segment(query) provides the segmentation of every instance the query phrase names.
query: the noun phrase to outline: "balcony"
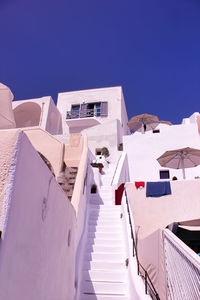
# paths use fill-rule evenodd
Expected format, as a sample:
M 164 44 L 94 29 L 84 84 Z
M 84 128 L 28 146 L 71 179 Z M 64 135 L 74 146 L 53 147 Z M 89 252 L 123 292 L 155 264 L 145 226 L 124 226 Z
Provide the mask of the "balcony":
M 101 108 L 94 108 L 94 109 L 78 110 L 67 111 L 66 118 L 67 119 L 72 119 L 85 118 L 96 117 L 100 117 L 101 115 Z
M 66 116 L 66 122 L 67 124 L 73 132 L 76 132 L 76 127 L 82 129 L 90 127 L 97 125 L 101 123 L 96 117 L 100 117 L 101 115 L 101 108 L 97 108 L 99 109 L 93 109 L 77 110 L 67 111 Z

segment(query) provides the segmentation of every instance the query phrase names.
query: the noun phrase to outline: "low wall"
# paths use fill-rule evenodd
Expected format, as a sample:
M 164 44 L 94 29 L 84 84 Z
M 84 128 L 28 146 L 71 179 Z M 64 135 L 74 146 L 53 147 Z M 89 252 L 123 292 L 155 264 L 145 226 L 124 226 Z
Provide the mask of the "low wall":
M 82 138 L 83 140 L 83 144 L 82 151 L 79 164 L 78 171 L 76 178 L 76 182 L 75 182 L 73 194 L 71 202 L 75 209 L 76 213 L 77 217 L 78 215 L 78 214 L 82 213 L 82 211 L 80 207 L 81 204 L 82 206 L 83 199 L 85 196 L 84 190 L 86 171 L 87 171 L 88 153 L 88 143 L 87 136 L 83 136 Z
M 134 219 L 136 231 L 138 253 L 140 262 L 148 272 L 153 283 L 159 294 L 162 299 L 166 299 L 166 290 L 165 288 L 166 284 L 163 251 L 163 247 L 161 230 L 171 223 L 175 222 L 195 219 L 199 219 L 200 203 L 199 199 L 200 189 L 200 180 L 193 180 L 189 181 L 185 180 L 186 181 L 172 181 L 171 186 L 172 194 L 158 198 L 146 197 L 146 188 L 136 190 L 134 183 L 127 183 L 126 188 L 127 194 Z
M 46 131 L 41 128 L 37 127 L 33 127 L 35 128 L 21 129 L 25 132 L 35 149 L 42 154 L 48 159 L 52 166 L 55 176 L 57 177 L 62 167 L 63 159 L 63 143 L 59 141 Z
M 74 209 L 57 183 L 46 165 L 32 146 L 25 134 L 21 133 L 22 136 L 19 144 L 17 142 L 18 150 L 12 162 L 12 167 L 10 170 L 6 188 L 6 195 L 10 200 L 10 208 L 8 214 L 8 221 L 4 238 L 0 243 L 0 299 L 13 300 L 13 299 L 28 300 L 53 300 L 57 299 L 62 300 L 68 299 L 73 300 L 74 294 L 75 237 L 76 219 Z

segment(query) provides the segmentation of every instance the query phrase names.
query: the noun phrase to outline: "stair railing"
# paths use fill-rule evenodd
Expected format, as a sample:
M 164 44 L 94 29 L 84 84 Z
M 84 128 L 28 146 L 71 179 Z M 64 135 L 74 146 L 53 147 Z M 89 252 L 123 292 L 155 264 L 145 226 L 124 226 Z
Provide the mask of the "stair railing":
M 133 246 L 133 258 L 134 256 L 136 257 L 137 265 L 138 275 L 140 275 L 144 281 L 145 285 L 145 294 L 149 294 L 152 298 L 154 300 L 160 300 L 159 296 L 148 274 L 148 273 L 142 265 L 139 260 L 137 251 L 137 247 L 134 235 L 132 216 L 130 209 L 129 203 L 127 195 L 126 188 L 124 192 L 125 194 L 126 204 L 129 222 L 130 227 L 131 235 Z

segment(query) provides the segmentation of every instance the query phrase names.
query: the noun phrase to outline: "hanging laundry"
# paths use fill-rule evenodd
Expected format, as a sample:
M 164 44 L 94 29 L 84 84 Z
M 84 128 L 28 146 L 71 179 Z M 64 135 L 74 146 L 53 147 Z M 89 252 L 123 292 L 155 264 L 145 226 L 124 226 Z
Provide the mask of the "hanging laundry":
M 143 189 L 145 186 L 145 182 L 141 181 L 135 181 L 135 186 L 137 189 L 142 187 Z
M 119 189 L 115 190 L 115 205 L 121 205 L 122 196 L 124 191 L 124 183 L 123 183 L 117 188 Z
M 171 186 L 169 181 L 165 181 L 163 182 L 147 182 L 146 189 L 146 197 L 160 197 L 162 196 L 171 194 Z

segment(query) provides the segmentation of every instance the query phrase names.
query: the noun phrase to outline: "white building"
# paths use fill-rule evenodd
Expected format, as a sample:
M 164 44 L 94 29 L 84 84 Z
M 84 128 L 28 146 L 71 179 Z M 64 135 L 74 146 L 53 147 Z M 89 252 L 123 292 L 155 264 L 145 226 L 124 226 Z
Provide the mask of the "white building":
M 184 119 L 182 124 L 176 125 L 167 125 L 161 124 L 153 131 L 147 131 L 144 135 L 137 131 L 131 135 L 123 137 L 124 151 L 128 154 L 129 170 L 131 181 L 158 181 L 164 179 L 172 179 L 175 175 L 179 181 L 183 179 L 182 169 L 172 169 L 161 167 L 157 160 L 165 151 L 173 150 L 188 147 L 200 149 L 200 138 L 196 118 L 200 113 L 194 113 L 190 118 Z M 200 166 L 196 166 L 198 167 L 185 169 L 186 177 L 188 179 L 194 179 L 200 177 Z
M 193 290 L 191 300 L 195 300 L 200 297 L 197 280 L 192 280 L 199 273 L 200 267 L 197 254 L 164 229 L 169 223 L 198 218 L 199 206 L 200 181 L 194 178 L 200 177 L 200 167 L 186 169 L 186 180 L 182 181 L 181 170 L 161 168 L 156 159 L 167 150 L 186 147 L 200 148 L 200 137 L 199 114 L 195 113 L 189 118 L 183 120 L 182 124 L 169 126 L 161 124 L 152 132 L 130 134 L 126 109 L 121 87 L 116 87 L 60 93 L 56 107 L 51 97 L 45 97 L 12 102 L 13 96 L 10 90 L 4 85 L 0 85 L 0 104 L 2 109 L 0 116 L 0 227 L 1 236 L 0 243 L 0 299 L 7 300 L 95 300 L 115 300 L 150 299 L 150 295 L 155 299 L 167 300 L 188 299 L 178 298 L 182 294 L 178 291 L 181 281 L 181 272 L 179 272 L 174 285 L 177 290 L 169 289 L 169 284 L 173 283 L 173 270 L 184 264 L 184 273 L 189 284 L 183 293 Z M 146 195 L 146 186 L 140 190 L 136 188 L 134 181 L 162 181 L 163 175 L 165 180 L 176 176 L 180 180 L 171 182 L 172 193 L 159 198 L 153 197 L 149 200 Z M 107 147 L 110 154 L 108 158 L 100 155 L 102 147 Z M 121 205 L 114 205 L 119 193 L 123 194 Z M 179 249 L 171 255 L 172 247 Z M 166 262 L 172 262 L 173 267 L 166 266 Z M 122 193 L 125 182 L 126 193 Z M 195 265 L 197 273 L 192 272 Z M 166 273 L 169 281 L 167 286 Z M 165 247 L 162 238 L 163 231 Z M 137 273 L 138 269 L 142 279 Z
M 80 133 L 87 134 L 90 148 L 95 155 L 99 148 L 106 147 L 112 152 L 117 150 L 122 142 L 123 135 L 129 134 L 129 129 L 127 125 L 128 119 L 123 94 L 122 87 L 113 87 L 109 88 L 105 88 L 70 92 L 63 93 L 59 93 L 58 97 L 57 106 L 62 116 L 63 135 L 69 135 L 69 133 Z

